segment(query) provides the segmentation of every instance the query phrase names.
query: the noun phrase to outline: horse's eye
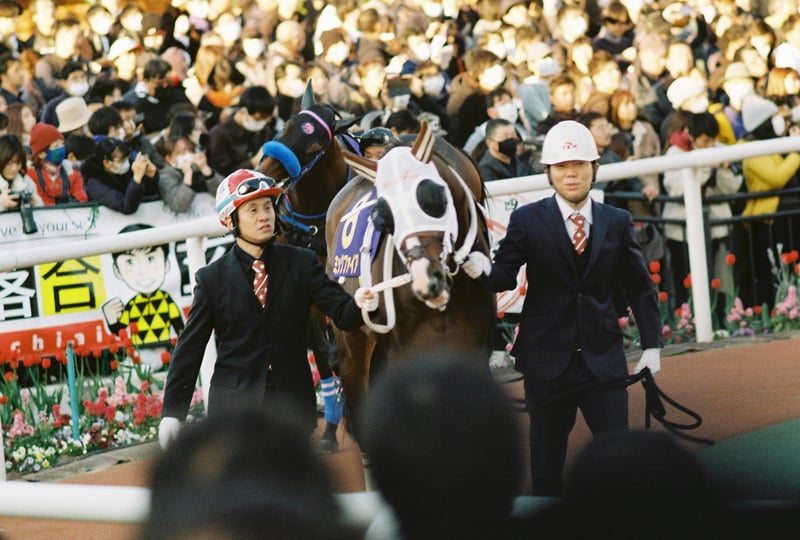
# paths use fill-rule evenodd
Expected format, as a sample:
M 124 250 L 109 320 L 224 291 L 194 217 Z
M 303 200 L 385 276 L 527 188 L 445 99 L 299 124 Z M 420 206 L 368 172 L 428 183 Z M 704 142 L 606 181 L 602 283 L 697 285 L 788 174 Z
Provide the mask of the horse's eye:
M 417 187 L 416 192 L 417 201 L 421 209 L 428 215 L 434 218 L 440 218 L 445 214 L 447 203 L 444 187 L 436 183 L 433 180 L 427 179 L 420 182 Z
M 376 202 L 371 211 L 370 216 L 376 229 L 384 234 L 393 234 L 394 230 L 394 223 L 392 211 L 387 201 L 383 198 L 379 198 Z

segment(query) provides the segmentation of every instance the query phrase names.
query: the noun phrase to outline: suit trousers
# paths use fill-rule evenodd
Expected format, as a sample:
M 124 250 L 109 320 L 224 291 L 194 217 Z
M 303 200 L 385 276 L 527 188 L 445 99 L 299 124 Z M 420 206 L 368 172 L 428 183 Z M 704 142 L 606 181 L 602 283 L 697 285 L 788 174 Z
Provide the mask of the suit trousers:
M 579 407 L 592 435 L 628 428 L 628 396 L 627 387 L 575 394 L 551 404 L 537 407 L 538 403 L 569 392 L 577 388 L 600 380 L 588 367 L 580 351 L 574 351 L 565 372 L 552 381 L 539 380 L 529 376 L 524 377 L 525 398 L 530 422 L 529 438 L 532 493 L 539 496 L 560 496 L 569 434 L 574 426 Z

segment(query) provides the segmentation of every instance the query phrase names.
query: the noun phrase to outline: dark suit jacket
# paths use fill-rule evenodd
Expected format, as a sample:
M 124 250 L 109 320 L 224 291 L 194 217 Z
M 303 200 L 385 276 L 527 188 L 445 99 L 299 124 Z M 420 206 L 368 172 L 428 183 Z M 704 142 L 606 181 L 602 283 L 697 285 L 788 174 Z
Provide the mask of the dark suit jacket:
M 629 212 L 592 201 L 593 222 L 589 232 L 590 251 L 583 275 L 578 274 L 578 260 L 554 196 L 519 208 L 511 214 L 507 234 L 496 254 L 490 277 L 495 292 L 516 287 L 516 276 L 521 265 L 527 263 L 527 291 L 520 319 L 519 333 L 512 352 L 516 359 L 516 369 L 525 375 L 544 380 L 553 380 L 565 371 L 577 344 L 588 366 L 600 379 L 614 379 L 628 376 L 622 336 L 614 303 L 614 292 L 620 286 L 626 295 L 640 330 L 643 348 L 661 347 L 663 342 L 656 292 L 639 246 L 634 239 L 631 216 Z
M 186 326 L 173 353 L 166 384 L 162 415 L 182 419 L 186 417 L 206 346 L 212 331 L 216 332 L 217 356 L 209 394 L 209 415 L 234 406 L 262 404 L 266 400 L 289 400 L 311 430 L 316 424 L 316 400 L 307 355 L 306 331 L 310 305 L 315 304 L 342 329 L 353 330 L 363 324 L 360 311 L 350 295 L 328 278 L 312 251 L 276 243 L 267 261 L 268 287 L 266 304 L 263 309 L 252 291 L 252 278 L 246 273 L 233 248 L 220 259 L 198 271 L 193 301 Z M 268 375 L 271 389 L 265 391 Z

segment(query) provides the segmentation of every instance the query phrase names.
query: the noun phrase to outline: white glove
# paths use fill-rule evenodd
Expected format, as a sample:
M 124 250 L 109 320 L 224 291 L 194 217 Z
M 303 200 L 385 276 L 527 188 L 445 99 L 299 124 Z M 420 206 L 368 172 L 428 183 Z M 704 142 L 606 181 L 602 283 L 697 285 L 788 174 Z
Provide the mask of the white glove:
M 379 298 L 377 294 L 373 293 L 372 289 L 368 287 L 360 287 L 355 291 L 354 298 L 357 306 L 361 309 L 370 312 L 376 310 L 379 305 Z
M 633 373 L 637 374 L 647 366 L 654 377 L 660 370 L 661 368 L 660 357 L 660 353 L 661 349 L 657 348 L 650 348 L 645 350 L 644 350 L 638 363 L 635 367 Z
M 491 261 L 485 254 L 477 251 L 470 253 L 466 260 L 461 264 L 464 271 L 470 278 L 475 279 L 479 278 L 483 274 L 489 275 L 491 272 Z
M 170 444 L 177 436 L 181 427 L 180 421 L 176 418 L 172 417 L 165 417 L 160 420 L 158 435 L 159 443 L 162 450 L 166 450 Z

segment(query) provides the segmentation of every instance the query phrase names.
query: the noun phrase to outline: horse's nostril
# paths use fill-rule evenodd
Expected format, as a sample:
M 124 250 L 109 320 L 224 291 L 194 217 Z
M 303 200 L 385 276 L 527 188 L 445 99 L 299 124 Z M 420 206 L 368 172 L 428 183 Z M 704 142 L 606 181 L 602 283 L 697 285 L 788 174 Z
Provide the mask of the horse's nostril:
M 429 291 L 432 296 L 439 296 L 444 289 L 445 281 L 444 273 L 440 270 L 435 270 L 431 272 L 431 277 L 429 285 Z

